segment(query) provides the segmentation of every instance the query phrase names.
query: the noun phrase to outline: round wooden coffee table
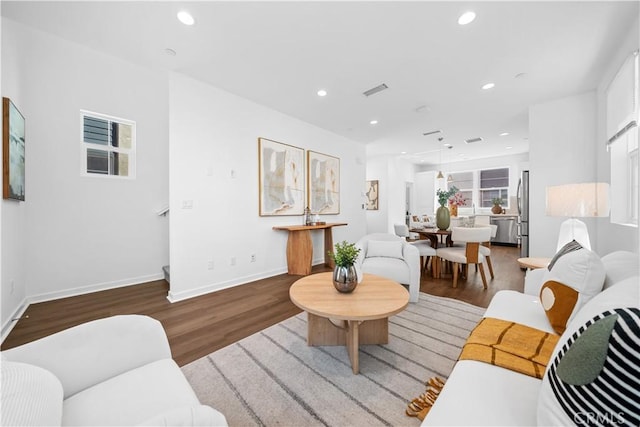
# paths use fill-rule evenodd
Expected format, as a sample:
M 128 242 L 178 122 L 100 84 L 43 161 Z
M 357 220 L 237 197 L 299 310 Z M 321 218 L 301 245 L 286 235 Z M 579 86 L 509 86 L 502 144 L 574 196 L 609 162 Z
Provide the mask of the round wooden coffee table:
M 303 277 L 291 286 L 289 293 L 292 303 L 308 313 L 308 332 L 307 343 L 311 346 L 336 345 L 346 345 L 354 375 L 359 373 L 358 348 L 359 344 L 388 344 L 388 317 L 403 311 L 409 303 L 409 293 L 403 286 L 394 281 L 365 273 L 363 279 L 352 293 L 339 293 L 333 285 L 331 271 Z

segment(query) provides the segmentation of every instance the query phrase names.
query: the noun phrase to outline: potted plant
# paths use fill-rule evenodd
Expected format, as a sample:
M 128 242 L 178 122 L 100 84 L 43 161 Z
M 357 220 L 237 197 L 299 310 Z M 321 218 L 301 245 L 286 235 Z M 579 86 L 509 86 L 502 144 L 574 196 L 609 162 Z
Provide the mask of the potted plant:
M 493 206 L 491 210 L 493 214 L 498 214 L 502 213 L 503 209 L 502 209 L 501 205 L 503 202 L 504 201 L 500 198 L 493 198 L 492 200 Z
M 439 230 L 445 230 L 449 227 L 450 223 L 450 214 L 449 210 L 446 205 L 450 197 L 451 197 L 459 191 L 455 186 L 451 186 L 449 190 L 438 189 L 436 193 L 437 194 L 438 202 L 440 205 L 436 212 L 436 224 Z
M 328 253 L 329 257 L 334 261 L 335 265 L 333 275 L 333 283 L 337 290 L 345 293 L 352 292 L 355 288 L 358 282 L 357 271 L 356 273 L 355 262 L 361 250 L 354 244 L 343 241 L 335 244 L 335 252 L 329 250 Z

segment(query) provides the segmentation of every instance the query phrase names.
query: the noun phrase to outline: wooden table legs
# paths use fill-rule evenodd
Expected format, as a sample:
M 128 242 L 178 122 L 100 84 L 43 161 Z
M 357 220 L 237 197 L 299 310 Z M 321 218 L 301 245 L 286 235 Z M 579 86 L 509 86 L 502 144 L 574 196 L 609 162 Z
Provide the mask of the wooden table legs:
M 354 375 L 359 373 L 359 360 L 358 349 L 360 344 L 364 345 L 373 344 L 388 344 L 388 318 L 377 319 L 364 322 L 360 321 L 346 320 L 334 320 L 308 313 L 308 331 L 307 342 L 309 346 L 327 346 L 342 345 L 346 346 Z
M 287 259 L 288 273 L 294 275 L 307 275 L 311 274 L 312 265 L 313 247 L 310 230 L 290 230 L 288 235 L 286 255 L 287 255 Z

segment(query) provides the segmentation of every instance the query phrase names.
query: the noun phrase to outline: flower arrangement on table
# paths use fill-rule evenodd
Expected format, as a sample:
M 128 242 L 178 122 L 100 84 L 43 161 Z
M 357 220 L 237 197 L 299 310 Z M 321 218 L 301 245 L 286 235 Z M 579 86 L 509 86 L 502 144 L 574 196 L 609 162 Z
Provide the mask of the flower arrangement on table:
M 467 203 L 466 202 L 467 199 L 463 198 L 462 193 L 458 191 L 457 191 L 451 196 L 450 196 L 448 200 L 451 213 L 451 216 L 456 217 L 457 217 L 458 212 L 458 208 L 459 206 L 463 206 Z

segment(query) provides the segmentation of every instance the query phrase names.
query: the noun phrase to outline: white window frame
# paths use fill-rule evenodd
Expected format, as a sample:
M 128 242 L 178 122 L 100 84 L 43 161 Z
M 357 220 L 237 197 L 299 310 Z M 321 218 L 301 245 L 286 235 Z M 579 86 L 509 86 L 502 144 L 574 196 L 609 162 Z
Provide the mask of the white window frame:
M 473 213 L 477 213 L 479 209 L 488 210 L 492 207 L 482 207 L 480 203 L 480 192 L 498 189 L 499 190 L 506 189 L 508 195 L 509 195 L 502 206 L 506 209 L 510 208 L 509 199 L 511 196 L 511 167 L 507 166 L 497 166 L 495 167 L 488 167 L 480 169 L 454 171 L 447 174 L 448 175 L 452 174 L 471 173 L 473 180 L 473 188 L 458 188 L 462 191 L 472 191 L 472 199 L 467 201 L 466 205 L 459 208 L 459 213 L 468 212 Z M 508 185 L 505 187 L 499 187 L 480 189 L 480 175 L 482 171 L 496 170 L 499 169 L 506 169 L 507 173 Z M 452 185 L 457 187 L 455 180 L 452 182 L 448 182 L 445 180 L 444 184 L 439 180 L 436 179 L 434 183 L 435 189 L 444 188 L 449 189 Z M 438 206 L 437 198 L 434 190 L 434 206 Z
M 136 122 L 131 120 L 85 110 L 80 110 L 80 128 L 81 160 L 81 176 L 88 177 L 131 180 L 136 178 Z M 131 126 L 131 148 L 114 147 L 110 143 L 105 145 L 87 142 L 84 141 L 84 118 L 86 117 L 115 122 Z M 110 153 L 119 153 L 128 155 L 128 176 L 118 175 L 108 173 L 106 174 L 87 172 L 87 157 L 89 149 L 102 151 L 106 152 L 109 164 L 111 161 Z M 108 170 L 111 170 L 110 165 Z

